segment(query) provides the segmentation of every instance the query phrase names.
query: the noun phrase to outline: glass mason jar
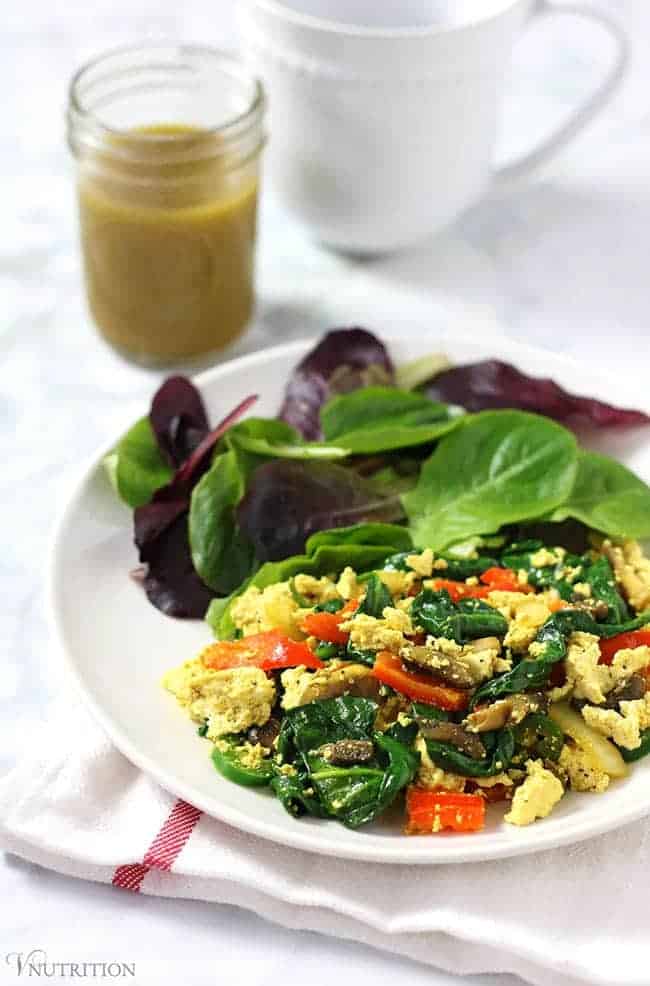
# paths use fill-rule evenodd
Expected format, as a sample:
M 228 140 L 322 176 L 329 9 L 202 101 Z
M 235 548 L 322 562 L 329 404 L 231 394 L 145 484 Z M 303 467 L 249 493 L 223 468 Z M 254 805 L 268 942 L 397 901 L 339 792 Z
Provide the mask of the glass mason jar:
M 150 44 L 105 54 L 82 68 L 71 81 L 67 119 L 69 144 L 76 161 L 83 263 L 89 308 L 102 336 L 127 358 L 150 364 L 166 364 L 201 357 L 226 345 L 242 332 L 251 315 L 254 299 L 253 277 L 259 166 L 263 140 L 264 97 L 262 88 L 235 56 L 221 51 L 184 44 Z

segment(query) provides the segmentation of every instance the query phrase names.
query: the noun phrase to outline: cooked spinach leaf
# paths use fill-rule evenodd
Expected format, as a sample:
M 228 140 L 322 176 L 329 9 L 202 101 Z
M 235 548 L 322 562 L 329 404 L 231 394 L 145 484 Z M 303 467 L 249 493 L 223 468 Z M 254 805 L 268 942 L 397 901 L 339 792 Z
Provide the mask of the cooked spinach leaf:
M 574 437 L 567 429 L 545 418 L 518 411 L 489 411 L 462 419 L 458 427 L 441 440 L 433 454 L 424 464 L 416 488 L 402 496 L 414 542 L 439 550 L 472 535 L 491 533 L 504 525 L 545 515 L 567 499 L 573 486 L 577 468 L 577 445 Z
M 372 573 L 366 584 L 366 593 L 357 610 L 357 614 L 365 614 L 380 619 L 382 618 L 384 608 L 392 606 L 392 598 L 388 589 L 377 575 Z
M 330 817 L 337 818 L 349 827 L 355 828 L 372 820 L 385 810 L 402 788 L 413 779 L 419 763 L 419 756 L 393 736 L 373 731 L 377 706 L 372 700 L 347 696 L 308 704 L 288 711 L 284 721 L 279 748 L 283 761 L 292 763 L 295 768 L 294 783 L 299 782 L 300 790 L 291 792 L 290 808 L 295 811 L 296 806 L 313 813 L 313 805 L 305 804 L 302 796 L 305 791 L 314 791 L 320 808 Z M 375 752 L 372 760 L 362 765 L 335 766 L 325 757 L 323 749 L 326 745 L 349 739 L 372 741 Z
M 518 757 L 524 760 L 531 756 L 554 761 L 558 761 L 564 742 L 564 735 L 559 725 L 547 716 L 540 713 L 530 713 L 524 720 L 513 728 L 513 733 L 518 751 Z
M 428 634 L 437 637 L 443 637 L 461 644 L 473 639 L 488 636 L 504 636 L 508 628 L 508 622 L 499 611 L 478 599 L 466 599 L 454 604 L 446 590 L 435 591 L 430 589 L 424 589 L 415 597 L 410 612 L 414 625 L 422 627 Z
M 449 743 L 427 738 L 425 742 L 429 756 L 436 765 L 447 771 L 469 777 L 486 777 L 498 774 L 505 770 L 510 763 L 515 751 L 515 742 L 512 729 L 506 728 L 494 733 L 481 733 L 481 740 L 486 748 L 487 756 L 482 760 L 476 760 Z
M 268 786 L 274 776 L 273 759 L 269 756 L 252 765 L 247 758 L 247 747 L 244 746 L 245 740 L 243 736 L 233 735 L 221 738 L 214 747 L 211 754 L 213 763 L 216 770 L 229 780 L 243 786 Z

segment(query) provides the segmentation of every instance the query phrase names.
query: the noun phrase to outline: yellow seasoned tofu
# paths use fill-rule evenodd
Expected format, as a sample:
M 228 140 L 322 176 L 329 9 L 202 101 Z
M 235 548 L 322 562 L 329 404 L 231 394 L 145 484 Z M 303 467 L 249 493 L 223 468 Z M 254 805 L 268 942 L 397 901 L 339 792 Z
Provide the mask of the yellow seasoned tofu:
M 303 639 L 304 635 L 298 625 L 300 609 L 291 592 L 288 581 L 269 586 L 262 590 L 254 586 L 249 587 L 241 596 L 235 599 L 232 605 L 231 613 L 234 624 L 246 636 L 278 628 L 294 639 Z
M 207 721 L 208 728 L 206 736 L 211 739 L 230 733 L 243 731 L 253 725 L 262 725 L 268 721 L 276 695 L 274 683 L 261 669 L 253 667 L 234 668 L 220 671 L 204 667 L 200 659 L 195 659 L 167 672 L 162 681 L 163 686 L 172 693 L 194 721 L 201 723 Z
M 641 744 L 641 733 L 650 726 L 650 695 L 646 694 L 642 699 L 620 702 L 620 712 L 613 709 L 604 709 L 588 705 L 583 707 L 582 715 L 586 723 L 604 736 L 613 740 L 616 745 L 631 750 L 638 748 Z
M 512 825 L 523 826 L 528 825 L 537 819 L 547 817 L 564 794 L 564 789 L 560 780 L 549 770 L 545 768 L 541 760 L 528 760 L 526 764 L 526 780 L 515 790 L 510 811 L 504 816 L 504 820 Z
M 565 744 L 562 749 L 559 761 L 560 766 L 568 776 L 569 784 L 572 790 L 580 792 L 588 792 L 601 793 L 606 790 L 610 782 L 610 775 L 595 765 L 593 759 L 587 751 L 576 745 Z
M 351 645 L 360 650 L 370 650 L 374 651 L 389 650 L 396 654 L 406 642 L 404 633 L 412 633 L 413 629 L 407 612 L 390 607 L 386 607 L 383 612 L 383 618 L 379 619 L 365 614 L 358 614 L 341 624 L 341 630 L 349 632 Z
M 323 700 L 349 694 L 377 699 L 380 686 L 378 680 L 372 675 L 372 670 L 364 665 L 332 660 L 326 666 L 315 671 L 311 671 L 303 667 L 290 668 L 282 672 L 281 679 L 284 692 L 281 703 L 282 707 L 287 710 L 314 701 Z

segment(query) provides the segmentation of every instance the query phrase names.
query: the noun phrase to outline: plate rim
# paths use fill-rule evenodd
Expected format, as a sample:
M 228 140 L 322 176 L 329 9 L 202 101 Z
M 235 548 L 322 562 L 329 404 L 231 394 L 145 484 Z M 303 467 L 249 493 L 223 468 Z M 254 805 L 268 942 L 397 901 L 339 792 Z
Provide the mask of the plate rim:
M 405 836 L 381 847 L 365 844 L 318 845 L 317 829 L 308 826 L 280 828 L 273 822 L 224 804 L 215 811 L 215 803 L 138 748 L 104 709 L 85 682 L 81 669 L 67 647 L 63 621 L 59 614 L 57 578 L 64 534 L 68 522 L 82 498 L 86 487 L 104 457 L 115 445 L 114 437 L 85 459 L 73 475 L 54 522 L 47 553 L 46 598 L 47 620 L 65 669 L 86 706 L 117 749 L 132 763 L 156 781 L 163 789 L 195 806 L 204 813 L 239 830 L 277 844 L 315 854 L 389 865 L 438 865 L 505 859 L 575 844 L 619 828 L 650 814 L 650 802 L 630 805 L 614 818 L 594 812 L 592 817 L 575 821 L 559 832 L 545 831 L 543 826 L 534 830 L 535 838 L 493 847 L 445 839 L 428 848 L 428 842 L 420 852 L 404 852 L 405 845 L 415 841 Z M 246 366 L 262 364 L 265 358 L 288 358 L 303 355 L 319 337 L 306 337 L 242 355 L 192 375 L 191 379 L 200 390 L 221 376 L 245 371 Z M 551 359 L 576 373 L 582 368 L 578 361 L 564 354 L 512 339 L 503 333 L 483 332 L 481 341 L 489 341 L 506 346 L 511 356 Z M 474 341 L 468 331 L 457 331 L 453 328 L 432 333 L 432 347 L 450 337 L 470 345 Z M 641 390 L 639 379 L 635 378 L 626 388 L 631 403 L 650 412 L 650 404 Z M 407 342 L 413 333 L 391 334 L 385 331 L 380 336 L 387 346 Z M 592 379 L 600 376 L 604 385 L 612 384 L 603 368 L 589 363 L 587 370 Z

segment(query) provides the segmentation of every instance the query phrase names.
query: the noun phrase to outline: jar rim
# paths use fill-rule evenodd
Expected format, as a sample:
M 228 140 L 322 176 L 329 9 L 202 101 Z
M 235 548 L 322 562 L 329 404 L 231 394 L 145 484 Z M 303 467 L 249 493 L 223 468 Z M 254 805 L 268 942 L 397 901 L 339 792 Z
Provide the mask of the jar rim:
M 77 117 L 90 125 L 96 131 L 105 135 L 120 137 L 127 135 L 131 138 L 135 136 L 132 131 L 107 124 L 95 110 L 83 102 L 79 90 L 85 78 L 102 64 L 120 56 L 155 54 L 164 50 L 173 51 L 179 55 L 193 57 L 200 56 L 225 62 L 240 73 L 240 77 L 252 86 L 252 95 L 245 109 L 226 119 L 222 123 L 200 127 L 202 136 L 207 137 L 236 135 L 261 117 L 265 107 L 265 94 L 261 79 L 246 71 L 243 60 L 230 50 L 184 42 L 179 43 L 160 41 L 121 46 L 109 49 L 82 64 L 72 77 L 68 87 L 68 117 Z M 159 134 L 140 132 L 136 138 L 144 144 L 149 141 L 169 143 L 170 148 L 187 139 L 187 134 L 178 133 Z

